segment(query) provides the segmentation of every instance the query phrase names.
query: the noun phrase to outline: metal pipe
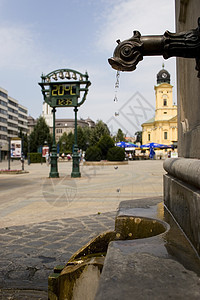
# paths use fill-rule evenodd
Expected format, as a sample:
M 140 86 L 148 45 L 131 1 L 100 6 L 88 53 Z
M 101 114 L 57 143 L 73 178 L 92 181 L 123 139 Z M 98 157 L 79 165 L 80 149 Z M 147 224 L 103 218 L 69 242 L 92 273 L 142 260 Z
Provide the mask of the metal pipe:
M 129 39 L 122 42 L 119 40 L 117 40 L 118 45 L 114 51 L 113 57 L 108 59 L 108 61 L 113 68 L 119 71 L 131 71 L 135 70 L 137 65 L 143 58 L 143 56 L 147 56 L 162 55 L 166 59 L 173 56 L 177 57 L 190 58 L 196 58 L 196 69 L 198 72 L 198 76 L 200 79 L 200 18 L 198 18 L 198 28 L 187 31 L 178 33 L 171 33 L 167 30 L 163 35 L 141 36 L 140 31 L 134 31 L 133 36 Z

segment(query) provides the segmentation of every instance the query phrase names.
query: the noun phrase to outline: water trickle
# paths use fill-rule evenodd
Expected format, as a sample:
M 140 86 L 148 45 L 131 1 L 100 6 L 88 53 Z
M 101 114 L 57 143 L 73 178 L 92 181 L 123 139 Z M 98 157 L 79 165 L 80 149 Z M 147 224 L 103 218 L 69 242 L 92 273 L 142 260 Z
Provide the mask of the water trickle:
M 114 102 L 117 103 L 118 102 L 117 95 L 115 93 Z
M 117 93 L 117 91 L 119 87 L 119 77 L 120 75 L 119 71 L 117 71 L 116 76 L 115 90 L 115 94 L 114 101 L 116 104 L 118 102 Z

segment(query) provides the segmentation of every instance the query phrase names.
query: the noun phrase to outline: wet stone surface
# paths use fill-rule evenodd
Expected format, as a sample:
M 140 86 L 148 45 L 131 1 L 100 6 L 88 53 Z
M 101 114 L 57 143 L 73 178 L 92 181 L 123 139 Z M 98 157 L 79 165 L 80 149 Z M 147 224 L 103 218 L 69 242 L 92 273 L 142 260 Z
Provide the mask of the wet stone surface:
M 100 233 L 109 230 L 114 230 L 114 223 L 116 212 L 110 212 L 108 213 L 92 215 L 85 217 L 62 219 L 57 221 L 47 222 L 22 226 L 15 226 L 0 229 L 0 299 L 47 299 L 48 280 L 48 276 L 53 272 L 53 268 L 58 265 L 65 265 L 74 252 Z M 38 292 L 33 292 L 33 290 Z

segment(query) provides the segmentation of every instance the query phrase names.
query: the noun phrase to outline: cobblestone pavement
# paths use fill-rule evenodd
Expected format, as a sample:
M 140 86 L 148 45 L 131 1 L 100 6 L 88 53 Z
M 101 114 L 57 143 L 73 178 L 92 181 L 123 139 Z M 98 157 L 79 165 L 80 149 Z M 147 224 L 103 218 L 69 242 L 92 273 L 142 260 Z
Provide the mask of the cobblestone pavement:
M 105 231 L 114 229 L 114 221 L 119 203 L 125 200 L 133 200 L 151 197 L 162 197 L 163 190 L 162 183 L 162 176 L 164 172 L 162 166 L 163 161 L 131 161 L 128 165 L 110 166 L 81 166 L 81 178 L 74 179 L 70 178 L 72 164 L 68 163 L 59 163 L 59 170 L 60 178 L 49 179 L 49 166 L 37 164 L 25 165 L 25 169 L 30 173 L 18 175 L 0 175 L 0 296 L 0 300 L 22 300 L 47 299 L 48 277 L 56 265 L 65 265 L 73 253 L 100 233 Z M 12 161 L 11 168 L 20 169 L 20 164 Z M 6 163 L 0 163 L 0 169 L 6 168 Z
M 108 213 L 92 215 L 76 218 L 71 218 L 58 220 L 54 221 L 22 226 L 13 226 L 0 229 L 0 299 L 47 299 L 48 276 L 56 265 L 65 265 L 73 253 L 85 244 L 91 239 L 100 233 L 105 231 L 114 229 L 114 219 L 117 212 L 110 212 Z

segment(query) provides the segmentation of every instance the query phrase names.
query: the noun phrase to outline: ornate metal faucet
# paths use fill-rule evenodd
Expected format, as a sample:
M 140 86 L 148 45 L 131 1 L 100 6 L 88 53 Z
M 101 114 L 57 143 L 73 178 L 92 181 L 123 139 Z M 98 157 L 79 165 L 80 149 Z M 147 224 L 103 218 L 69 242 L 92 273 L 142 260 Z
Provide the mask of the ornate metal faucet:
M 166 59 L 175 56 L 175 57 L 194 58 L 196 59 L 196 69 L 198 72 L 198 76 L 200 79 L 200 18 L 198 18 L 198 27 L 189 31 L 182 32 L 178 33 L 171 33 L 167 30 L 164 35 L 150 36 L 141 36 L 140 31 L 134 31 L 133 36 L 129 39 L 122 42 L 119 40 L 117 40 L 118 45 L 114 51 L 113 57 L 108 59 L 109 62 L 112 67 L 113 68 L 119 71 L 133 71 L 136 69 L 136 65 L 143 59 L 143 56 L 149 56 L 162 55 Z

